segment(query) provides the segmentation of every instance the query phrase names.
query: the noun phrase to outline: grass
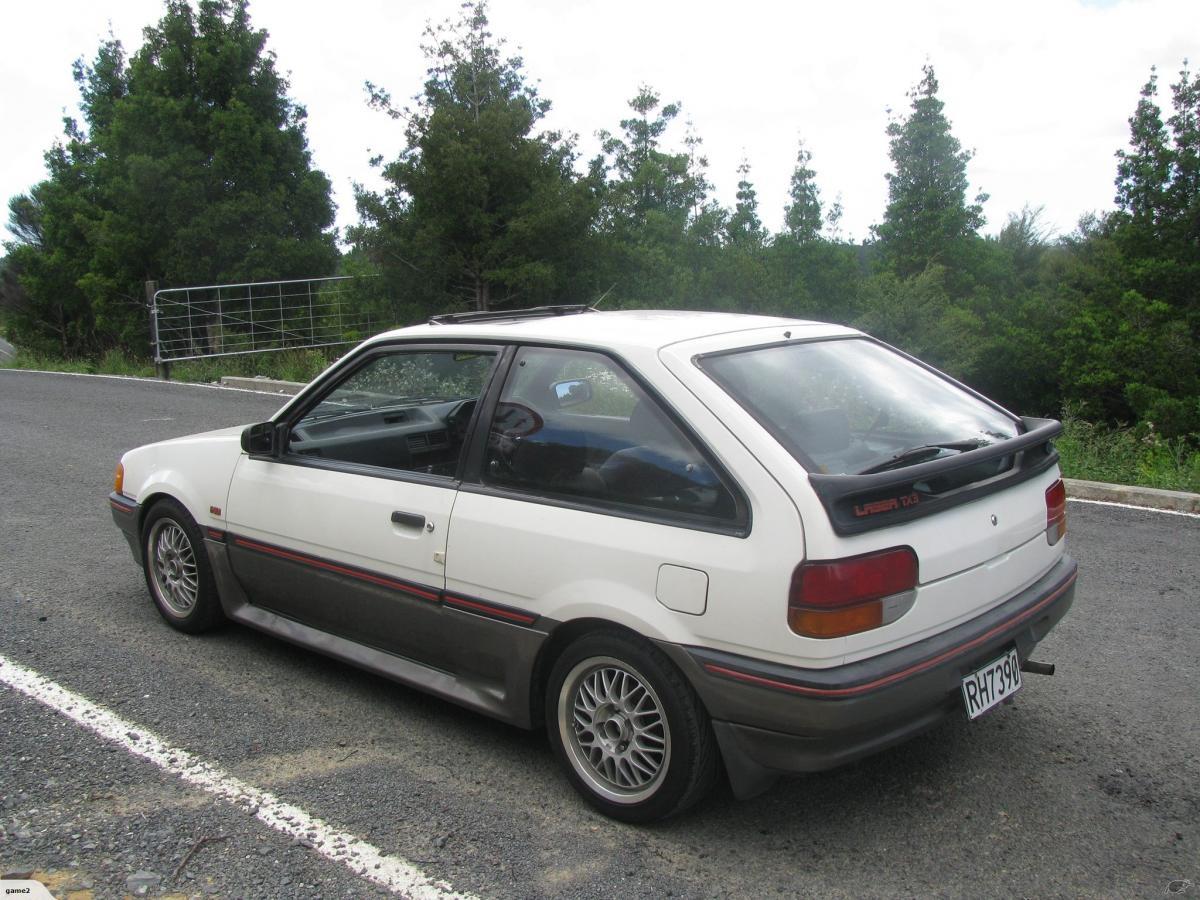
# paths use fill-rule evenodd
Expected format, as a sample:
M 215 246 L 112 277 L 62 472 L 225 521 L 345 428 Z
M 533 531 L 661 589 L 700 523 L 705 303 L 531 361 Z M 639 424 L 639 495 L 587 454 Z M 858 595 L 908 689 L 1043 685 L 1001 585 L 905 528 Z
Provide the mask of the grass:
M 173 380 L 192 382 L 218 382 L 222 376 L 261 377 L 304 383 L 309 382 L 327 367 L 333 357 L 314 349 L 301 350 L 287 350 L 271 353 L 192 360 L 172 364 L 170 373 Z
M 144 360 L 136 360 L 117 350 L 110 350 L 98 359 L 83 358 L 73 359 L 66 359 L 39 354 L 17 348 L 15 356 L 0 363 L 0 367 L 22 369 L 88 374 L 102 374 L 141 377 L 153 377 L 155 373 L 151 362 Z
M 1054 442 L 1060 453 L 1063 475 L 1071 478 L 1200 493 L 1200 450 L 1184 439 L 1169 440 L 1143 428 L 1110 428 L 1083 421 L 1068 412 L 1064 417 L 1064 433 Z M 187 361 L 172 365 L 172 380 L 206 383 L 215 382 L 228 375 L 252 377 L 258 375 L 287 381 L 308 382 L 327 367 L 332 358 L 319 350 L 291 350 L 272 353 Z M 4 367 L 80 373 L 154 377 L 153 364 L 113 349 L 98 359 L 63 360 L 18 350 L 14 358 L 0 364 Z
M 1136 428 L 1111 428 L 1090 423 L 1066 414 L 1063 421 L 1065 431 L 1054 442 L 1061 456 L 1061 468 L 1065 477 L 1104 482 L 1200 493 L 1200 450 L 1184 439 L 1167 440 L 1154 432 Z
M 193 383 L 218 382 L 223 376 L 264 377 L 288 381 L 307 383 L 328 366 L 331 358 L 317 350 L 289 350 L 272 353 L 184 361 L 171 365 L 170 375 L 172 380 Z M 63 372 L 141 377 L 154 377 L 156 373 L 152 363 L 144 359 L 131 357 L 118 350 L 110 350 L 98 359 L 65 359 L 45 356 L 18 349 L 14 358 L 0 363 L 2 367 Z

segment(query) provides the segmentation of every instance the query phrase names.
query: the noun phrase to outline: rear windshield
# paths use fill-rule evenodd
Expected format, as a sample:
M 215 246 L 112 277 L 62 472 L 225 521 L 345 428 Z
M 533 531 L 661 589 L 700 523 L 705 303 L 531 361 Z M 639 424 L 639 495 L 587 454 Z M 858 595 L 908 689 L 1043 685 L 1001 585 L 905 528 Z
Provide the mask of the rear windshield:
M 889 470 L 953 455 L 1015 437 L 1020 429 L 1011 417 L 897 353 L 870 340 L 854 338 L 770 346 L 708 356 L 700 360 L 701 368 L 757 419 L 809 470 L 830 474 L 861 474 Z

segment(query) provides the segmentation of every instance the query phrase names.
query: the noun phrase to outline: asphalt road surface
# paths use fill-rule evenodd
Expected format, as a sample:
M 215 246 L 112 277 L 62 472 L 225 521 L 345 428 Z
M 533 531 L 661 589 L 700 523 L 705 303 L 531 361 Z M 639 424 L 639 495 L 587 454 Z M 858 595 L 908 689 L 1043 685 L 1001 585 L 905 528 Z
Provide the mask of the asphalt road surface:
M 899 748 L 834 772 L 789 779 L 757 799 L 737 803 L 726 790 L 686 816 L 651 828 L 619 825 L 592 813 L 559 775 L 543 735 L 520 731 L 237 626 L 195 639 L 170 630 L 160 619 L 104 501 L 121 451 L 144 442 L 268 417 L 279 398 L 192 386 L 0 371 L 0 655 L 38 672 L 145 730 L 459 890 L 480 897 L 741 897 L 800 896 L 1123 897 L 1200 896 L 1200 519 L 1076 503 L 1069 505 L 1070 547 L 1082 567 L 1075 607 L 1035 656 L 1059 667 L 1053 678 L 1028 675 L 1015 703 L 970 724 L 956 719 Z M 32 872 L 58 890 L 90 889 L 98 899 L 145 888 L 150 896 L 384 897 L 384 889 L 236 805 L 190 785 L 29 697 L 0 683 L 0 876 Z

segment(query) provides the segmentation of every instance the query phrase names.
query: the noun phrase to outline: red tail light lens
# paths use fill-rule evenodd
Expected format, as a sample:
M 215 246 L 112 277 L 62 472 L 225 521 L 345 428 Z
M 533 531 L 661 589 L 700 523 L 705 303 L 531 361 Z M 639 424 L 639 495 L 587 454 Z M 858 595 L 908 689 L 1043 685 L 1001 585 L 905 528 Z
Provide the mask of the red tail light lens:
M 1060 479 L 1054 482 L 1045 492 L 1047 512 L 1047 523 L 1046 534 L 1049 545 L 1055 545 L 1067 534 L 1066 511 L 1066 492 L 1064 482 Z
M 883 602 L 916 589 L 918 581 L 918 560 L 911 548 L 903 547 L 840 560 L 806 562 L 797 567 L 793 574 L 789 598 L 788 623 L 793 631 L 804 636 L 826 638 L 843 636 L 875 628 L 893 621 L 905 612 L 912 603 Z

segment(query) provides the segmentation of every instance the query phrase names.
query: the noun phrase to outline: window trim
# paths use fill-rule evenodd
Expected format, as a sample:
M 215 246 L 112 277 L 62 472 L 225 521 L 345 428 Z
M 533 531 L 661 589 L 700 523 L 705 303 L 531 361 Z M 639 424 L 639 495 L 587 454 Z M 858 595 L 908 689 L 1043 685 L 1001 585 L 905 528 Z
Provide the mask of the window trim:
M 597 346 L 548 341 L 430 338 L 393 339 L 364 347 L 322 373 L 269 420 L 290 430 L 295 423 L 348 377 L 378 355 L 407 350 L 456 350 L 494 353 L 497 357 L 468 427 L 465 448 L 456 477 L 380 467 L 288 453 L 272 458 L 273 462 L 389 480 L 433 486 L 587 512 L 747 539 L 753 531 L 753 509 L 740 483 L 707 444 L 639 370 L 619 354 Z M 695 517 L 600 501 L 584 502 L 584 498 L 487 485 L 481 477 L 490 422 L 518 352 L 527 347 L 594 353 L 614 362 L 658 407 L 703 456 L 735 500 L 735 519 L 725 520 L 708 517 Z
M 409 469 L 399 469 L 312 456 L 283 450 L 273 461 L 283 464 L 423 485 L 459 489 L 466 460 L 470 453 L 481 410 L 495 382 L 498 371 L 508 369 L 501 364 L 509 348 L 506 344 L 482 341 L 436 340 L 402 341 L 396 340 L 372 345 L 327 370 L 292 402 L 283 407 L 271 421 L 286 429 L 285 438 L 290 440 L 291 431 L 304 416 L 347 380 L 380 357 L 401 353 L 428 351 L 441 352 L 454 351 L 489 353 L 495 358 L 466 430 L 464 450 L 460 455 L 457 472 L 454 476 L 436 475 Z
M 752 530 L 752 508 L 742 487 L 707 444 L 635 367 L 617 353 L 593 346 L 547 342 L 523 341 L 510 344 L 511 351 L 503 365 L 498 365 L 487 393 L 486 419 L 480 416 L 475 419 L 474 445 L 467 467 L 463 470 L 459 489 L 473 493 L 539 503 L 546 505 L 743 538 L 748 537 Z M 615 365 L 624 376 L 628 377 L 701 455 L 734 500 L 734 518 L 728 519 L 659 509 L 520 486 L 509 486 L 487 482 L 484 477 L 484 456 L 492 417 L 521 351 L 526 349 L 546 349 L 598 355 Z
M 462 482 L 458 489 L 462 492 L 606 516 L 744 539 L 751 535 L 751 525 L 748 508 L 746 523 L 701 516 L 690 517 L 686 514 L 612 502 L 606 503 L 600 499 L 561 494 L 546 491 L 537 493 L 521 488 L 510 488 L 475 482 Z

